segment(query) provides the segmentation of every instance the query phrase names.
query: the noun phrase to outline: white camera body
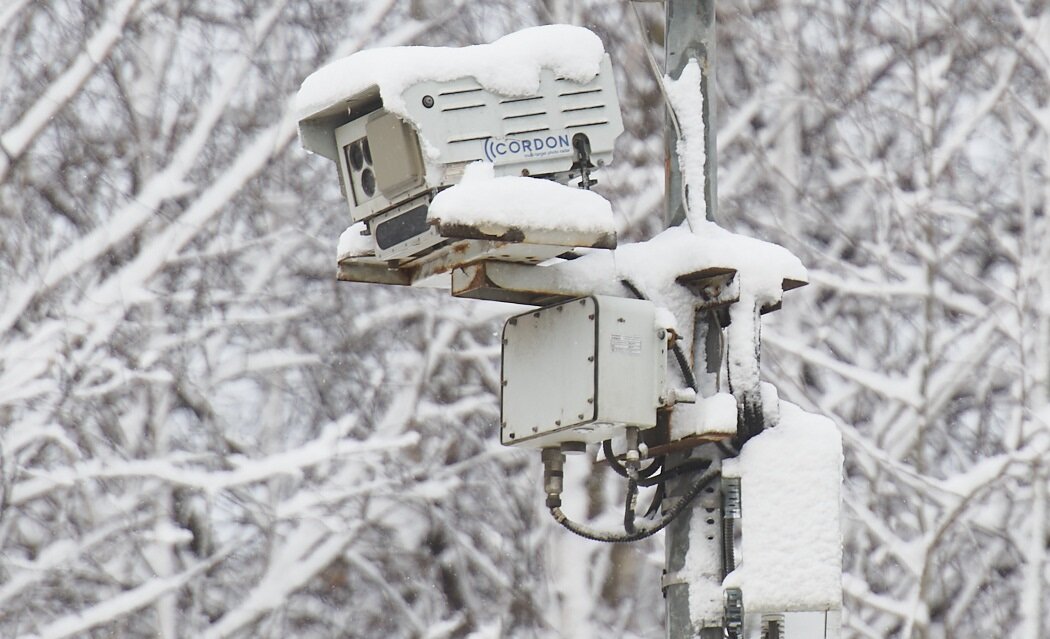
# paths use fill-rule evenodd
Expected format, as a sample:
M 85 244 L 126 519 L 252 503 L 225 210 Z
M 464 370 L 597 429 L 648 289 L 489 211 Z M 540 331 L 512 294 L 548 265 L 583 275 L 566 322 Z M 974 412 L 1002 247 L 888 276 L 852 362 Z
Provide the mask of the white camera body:
M 502 95 L 469 76 L 446 81 L 422 80 L 401 90 L 398 114 L 385 107 L 379 89 L 374 86 L 300 118 L 299 125 L 302 146 L 338 163 L 340 184 L 354 222 L 364 222 L 375 243 L 375 256 L 382 260 L 403 262 L 420 256 L 448 239 L 426 220 L 430 200 L 440 190 L 458 183 L 467 164 L 480 161 L 492 163 L 496 176 L 527 176 L 549 178 L 565 185 L 612 161 L 614 143 L 623 128 L 609 55 L 603 55 L 597 75 L 583 83 L 559 77 L 548 67 L 541 70 L 538 90 L 528 95 Z

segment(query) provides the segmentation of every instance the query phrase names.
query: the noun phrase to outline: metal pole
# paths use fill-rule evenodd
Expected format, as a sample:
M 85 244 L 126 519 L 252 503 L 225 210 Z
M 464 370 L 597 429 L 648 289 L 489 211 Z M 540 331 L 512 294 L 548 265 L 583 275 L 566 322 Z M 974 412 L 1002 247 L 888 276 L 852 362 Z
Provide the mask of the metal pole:
M 721 639 L 723 631 L 721 588 L 723 573 L 722 515 L 720 490 L 713 490 L 702 495 L 666 529 L 665 574 L 666 626 L 668 639 Z M 672 79 L 678 79 L 690 59 L 696 59 L 702 70 L 701 86 L 706 156 L 703 185 L 707 219 L 715 220 L 717 203 L 714 105 L 710 90 L 714 79 L 715 29 L 714 0 L 665 0 L 665 73 Z M 692 363 L 703 396 L 714 393 L 714 385 L 720 365 L 720 327 L 706 315 L 681 319 L 695 323 Z M 665 225 L 680 225 L 686 217 L 682 177 L 677 154 L 677 133 L 669 116 L 665 128 L 666 173 L 665 180 Z M 687 476 L 668 483 L 668 498 L 681 497 L 696 478 Z M 707 593 L 708 605 L 702 607 L 709 612 L 702 618 L 695 618 L 690 605 L 690 588 L 699 596 Z M 696 449 L 695 455 L 708 455 L 714 468 L 719 468 L 721 460 L 717 451 L 709 451 L 710 446 Z M 689 453 L 673 457 L 670 461 L 674 466 L 689 458 Z
M 723 639 L 723 624 L 721 583 L 724 577 L 722 492 L 712 487 L 702 494 L 667 527 L 665 542 L 665 593 L 667 639 Z M 720 365 L 719 356 L 720 326 L 699 315 L 695 324 L 694 349 L 694 366 L 702 395 L 709 397 L 714 391 L 712 382 Z M 721 465 L 721 451 L 711 446 L 703 446 L 688 453 L 671 456 L 668 463 L 671 468 L 691 458 L 701 457 L 710 460 L 712 469 L 719 470 Z M 668 482 L 667 494 L 671 501 L 684 495 L 696 479 L 696 475 L 686 475 Z M 691 590 L 696 590 L 695 596 L 705 597 L 708 601 L 700 606 L 707 612 L 697 619 L 690 604 Z
M 704 195 L 708 220 L 716 220 L 717 194 L 717 165 L 714 100 L 709 98 L 714 80 L 715 58 L 715 15 L 714 0 L 665 0 L 665 73 L 672 79 L 678 79 L 690 59 L 697 59 L 702 71 L 701 86 L 706 153 Z M 679 225 L 685 218 L 685 206 L 683 201 L 682 176 L 676 151 L 677 134 L 669 116 L 665 125 L 665 149 L 667 161 L 665 179 L 665 226 Z

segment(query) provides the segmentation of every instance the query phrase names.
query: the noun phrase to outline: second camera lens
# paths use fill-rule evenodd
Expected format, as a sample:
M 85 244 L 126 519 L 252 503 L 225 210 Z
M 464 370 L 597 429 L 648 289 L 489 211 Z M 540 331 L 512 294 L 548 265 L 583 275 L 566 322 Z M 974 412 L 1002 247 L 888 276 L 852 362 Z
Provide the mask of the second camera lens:
M 365 195 L 370 198 L 375 195 L 376 183 L 374 174 L 371 169 L 365 169 L 361 175 L 361 183 L 362 189 Z

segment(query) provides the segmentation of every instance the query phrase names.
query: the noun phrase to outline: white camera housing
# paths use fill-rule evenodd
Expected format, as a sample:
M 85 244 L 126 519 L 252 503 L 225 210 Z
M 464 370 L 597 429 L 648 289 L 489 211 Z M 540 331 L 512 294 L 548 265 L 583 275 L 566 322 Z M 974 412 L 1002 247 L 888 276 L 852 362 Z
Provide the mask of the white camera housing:
M 410 260 L 448 240 L 427 222 L 425 212 L 432 197 L 440 190 L 459 182 L 468 163 L 482 161 L 493 164 L 495 176 L 545 177 L 567 184 L 612 161 L 614 143 L 623 128 L 610 59 L 604 53 L 597 74 L 585 82 L 573 82 L 543 67 L 537 91 L 528 95 L 503 95 L 486 87 L 472 76 L 445 81 L 422 80 L 402 89 L 397 113 L 388 109 L 376 85 L 301 117 L 299 127 L 303 147 L 338 163 L 340 183 L 354 222 L 365 222 L 376 241 L 375 257 L 389 261 Z

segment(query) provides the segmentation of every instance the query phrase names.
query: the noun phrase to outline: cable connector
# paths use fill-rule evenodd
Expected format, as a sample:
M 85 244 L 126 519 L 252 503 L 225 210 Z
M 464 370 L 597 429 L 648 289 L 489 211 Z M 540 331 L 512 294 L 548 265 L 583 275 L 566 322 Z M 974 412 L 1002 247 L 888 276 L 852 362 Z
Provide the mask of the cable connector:
M 565 455 L 560 447 L 550 447 L 542 449 L 541 454 L 544 470 L 543 478 L 544 490 L 547 496 L 546 505 L 548 509 L 561 508 L 561 495 L 563 491 L 564 484 L 563 480 L 564 474 Z
M 640 428 L 631 426 L 625 428 L 626 449 L 624 465 L 628 472 L 628 476 L 634 479 L 638 479 L 638 473 L 641 458 L 639 446 L 640 442 Z

